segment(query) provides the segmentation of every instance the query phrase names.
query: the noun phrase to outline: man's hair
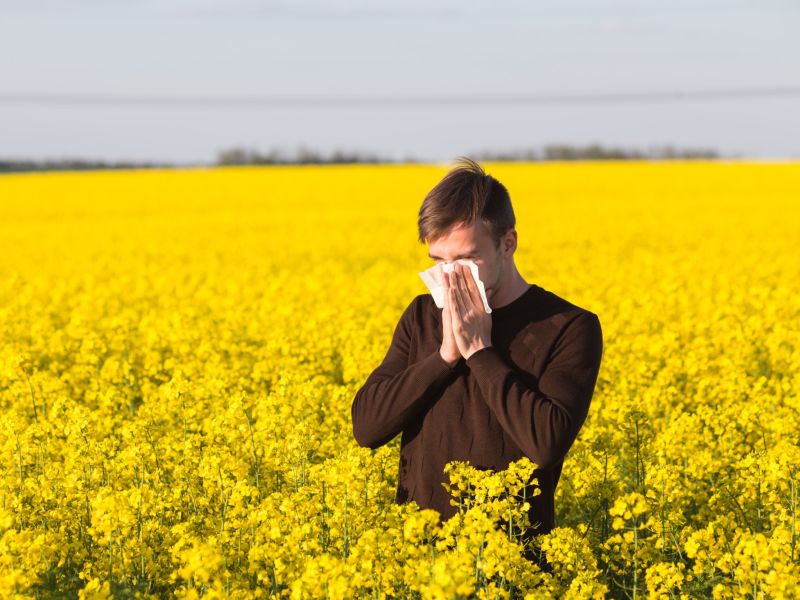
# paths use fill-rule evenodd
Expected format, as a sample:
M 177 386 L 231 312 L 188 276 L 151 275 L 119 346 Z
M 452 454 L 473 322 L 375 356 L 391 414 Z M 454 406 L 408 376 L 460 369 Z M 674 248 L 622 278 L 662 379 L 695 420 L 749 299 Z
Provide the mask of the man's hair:
M 450 228 L 463 222 L 467 226 L 471 226 L 480 219 L 489 229 L 494 242 L 495 248 L 499 247 L 502 236 L 515 226 L 515 216 L 508 191 L 497 179 L 486 173 L 478 163 L 467 157 L 461 156 L 457 158 L 457 166 L 450 170 L 445 176 L 426 196 L 420 209 L 418 221 L 419 241 L 423 243 L 434 241 L 447 233 Z

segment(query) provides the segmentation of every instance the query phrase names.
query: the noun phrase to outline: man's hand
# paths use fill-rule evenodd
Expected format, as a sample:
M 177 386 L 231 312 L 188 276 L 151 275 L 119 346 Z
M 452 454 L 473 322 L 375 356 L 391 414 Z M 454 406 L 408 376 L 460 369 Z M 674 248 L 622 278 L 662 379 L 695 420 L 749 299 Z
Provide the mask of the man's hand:
M 443 273 L 445 283 L 444 306 L 442 315 L 443 337 L 443 341 L 440 350 L 440 354 L 445 362 L 454 367 L 461 357 L 461 353 L 457 344 L 452 328 L 452 311 L 450 298 L 446 288 L 449 284 L 447 282 L 448 273 Z
M 456 344 L 461 355 L 466 359 L 479 350 L 491 345 L 491 315 L 485 312 L 483 302 L 471 273 L 461 263 L 456 263 L 453 272 L 444 274 L 445 290 L 445 311 L 449 307 L 452 329 Z

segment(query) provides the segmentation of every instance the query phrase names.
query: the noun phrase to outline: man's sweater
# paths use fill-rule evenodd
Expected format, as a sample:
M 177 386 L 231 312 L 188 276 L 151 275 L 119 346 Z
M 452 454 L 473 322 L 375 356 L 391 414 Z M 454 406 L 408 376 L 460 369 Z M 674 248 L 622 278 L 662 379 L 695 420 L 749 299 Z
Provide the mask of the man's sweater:
M 597 315 L 574 305 L 539 286 L 531 285 L 521 296 L 505 306 L 492 309 L 492 346 L 481 349 L 451 368 L 438 353 L 442 342 L 442 313 L 429 293 L 416 296 L 402 314 L 385 358 L 356 393 L 352 406 L 353 434 L 360 445 L 375 449 L 402 432 L 397 503 L 415 500 L 420 507 L 437 509 L 443 521 L 457 512 L 442 484 L 447 478 L 442 469 L 448 461 L 467 460 L 477 468 L 501 470 L 524 455 L 539 466 L 534 473 L 542 493 L 530 499 L 531 534 L 547 533 L 555 526 L 554 495 L 565 457 L 587 416 L 600 365 L 603 345 L 601 326 Z M 532 483 L 526 492 L 530 498 L 534 488 Z

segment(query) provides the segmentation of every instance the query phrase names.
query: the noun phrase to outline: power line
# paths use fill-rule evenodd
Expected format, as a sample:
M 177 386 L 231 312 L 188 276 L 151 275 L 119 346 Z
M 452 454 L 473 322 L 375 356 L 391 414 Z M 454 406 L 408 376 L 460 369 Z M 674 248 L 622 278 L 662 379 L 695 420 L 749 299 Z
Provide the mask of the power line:
M 96 94 L 77 94 L 46 92 L 0 92 L 0 104 L 81 106 L 86 105 L 154 107 L 258 108 L 287 107 L 291 108 L 320 107 L 324 108 L 369 106 L 380 107 L 515 105 L 638 103 L 769 97 L 788 97 L 800 95 L 800 86 L 775 87 L 637 92 L 497 95 L 407 96 L 230 96 L 182 95 Z

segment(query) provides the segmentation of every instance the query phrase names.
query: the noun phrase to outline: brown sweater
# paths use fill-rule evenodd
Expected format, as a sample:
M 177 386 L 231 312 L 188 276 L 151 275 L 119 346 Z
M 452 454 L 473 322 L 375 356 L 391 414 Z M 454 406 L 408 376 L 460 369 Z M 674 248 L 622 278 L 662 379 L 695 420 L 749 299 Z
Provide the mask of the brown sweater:
M 467 460 L 477 468 L 501 470 L 524 455 L 539 466 L 534 473 L 542 493 L 530 499 L 531 534 L 545 533 L 555 527 L 554 496 L 564 459 L 587 416 L 600 365 L 603 345 L 601 326 L 597 315 L 574 305 L 539 286 L 531 285 L 519 298 L 492 311 L 492 344 L 450 367 L 438 353 L 442 342 L 441 311 L 428 293 L 416 296 L 402 314 L 385 358 L 356 393 L 352 406 L 353 433 L 359 445 L 377 449 L 402 432 L 397 503 L 415 500 L 420 507 L 437 509 L 443 521 L 457 512 L 441 483 L 448 480 L 442 469 L 448 461 Z M 532 484 L 527 491 L 529 498 L 534 488 Z

